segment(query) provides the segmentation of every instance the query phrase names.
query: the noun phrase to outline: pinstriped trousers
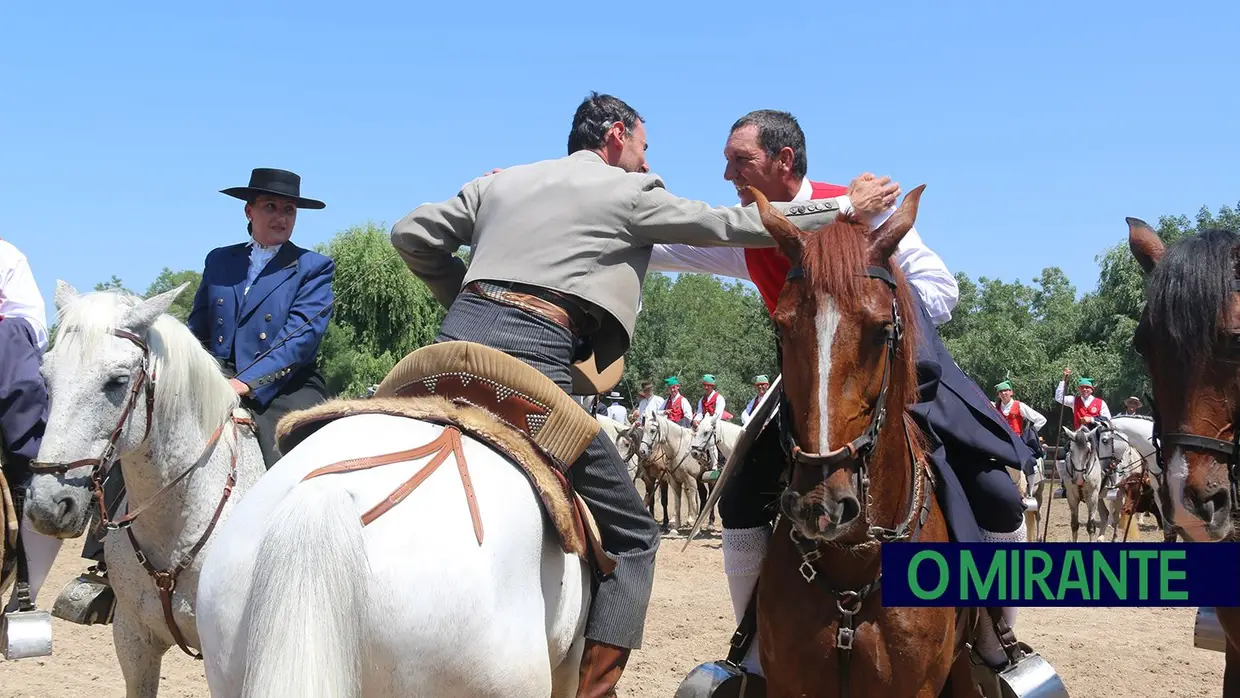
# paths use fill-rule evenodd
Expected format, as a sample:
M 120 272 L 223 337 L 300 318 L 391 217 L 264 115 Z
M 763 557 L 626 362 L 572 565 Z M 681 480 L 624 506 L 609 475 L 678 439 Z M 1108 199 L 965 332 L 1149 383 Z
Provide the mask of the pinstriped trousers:
M 629 477 L 628 471 L 613 442 L 601 430 L 568 472 L 568 480 L 587 503 L 599 527 L 604 549 L 619 561 L 611 577 L 595 579 L 594 598 L 585 633 L 588 640 L 633 649 L 640 648 L 654 575 L 655 557 L 660 538 L 657 524 L 647 511 Z M 451 306 L 435 341 L 471 341 L 501 350 L 537 369 L 570 394 L 572 386 L 570 368 L 574 352 L 573 339 L 567 330 L 536 315 L 470 294 L 461 294 Z

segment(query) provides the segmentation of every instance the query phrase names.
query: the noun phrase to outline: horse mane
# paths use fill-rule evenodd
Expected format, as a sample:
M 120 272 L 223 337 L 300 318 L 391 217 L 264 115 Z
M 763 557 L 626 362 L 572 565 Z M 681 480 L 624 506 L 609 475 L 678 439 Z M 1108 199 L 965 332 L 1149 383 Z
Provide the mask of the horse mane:
M 1175 358 L 1167 366 L 1176 367 L 1190 375 L 1210 365 L 1216 357 L 1215 350 L 1222 328 L 1220 322 L 1236 276 L 1237 260 L 1234 249 L 1240 239 L 1236 231 L 1224 228 L 1211 228 L 1170 245 L 1150 276 L 1147 289 L 1147 310 L 1151 320 L 1149 327 L 1156 341 L 1166 345 L 1166 356 Z
M 157 319 L 145 337 L 150 350 L 150 370 L 155 379 L 155 401 L 159 412 L 170 415 L 190 413 L 195 416 L 204 439 L 209 438 L 216 428 L 225 422 L 239 404 L 239 398 L 222 373 L 214 357 L 204 349 L 188 327 L 166 313 Z M 142 303 L 144 299 L 128 293 L 110 290 L 84 294 L 59 311 L 55 347 L 66 352 L 74 352 L 88 356 L 97 353 L 103 342 L 117 326 L 125 311 Z M 231 441 L 232 431 L 225 428 L 220 440 Z
M 830 294 L 842 313 L 859 311 L 871 284 L 883 283 L 864 276 L 865 269 L 871 265 L 869 258 L 870 233 L 867 226 L 848 216 L 841 216 L 815 233 L 803 236 L 802 265 L 807 283 L 813 288 Z M 896 301 L 902 320 L 902 334 L 896 355 L 897 366 L 893 367 L 889 391 L 891 405 L 907 406 L 917 401 L 918 389 L 915 359 L 918 342 L 920 313 L 915 312 L 910 286 L 899 267 L 888 258 L 878 265 L 889 272 L 896 284 Z

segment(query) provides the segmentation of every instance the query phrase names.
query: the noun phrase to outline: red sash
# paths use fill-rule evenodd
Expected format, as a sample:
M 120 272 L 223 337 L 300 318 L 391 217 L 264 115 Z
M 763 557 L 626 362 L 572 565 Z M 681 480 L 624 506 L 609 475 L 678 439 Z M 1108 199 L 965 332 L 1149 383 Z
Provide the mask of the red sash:
M 1095 418 L 1099 417 L 1101 413 L 1102 403 L 1102 399 L 1094 397 L 1089 407 L 1086 408 L 1082 399 L 1079 395 L 1074 397 L 1074 406 L 1073 410 L 1074 422 L 1074 429 L 1079 429 L 1082 423 L 1084 416 L 1088 415 Z
M 667 400 L 666 413 L 667 418 L 674 422 L 678 422 L 685 417 L 683 406 L 683 402 L 681 400 L 682 396 L 678 393 L 674 398 L 670 396 Z
M 715 412 L 716 399 L 718 395 L 717 391 L 712 391 L 708 397 L 704 397 L 703 402 L 703 413 L 714 416 Z

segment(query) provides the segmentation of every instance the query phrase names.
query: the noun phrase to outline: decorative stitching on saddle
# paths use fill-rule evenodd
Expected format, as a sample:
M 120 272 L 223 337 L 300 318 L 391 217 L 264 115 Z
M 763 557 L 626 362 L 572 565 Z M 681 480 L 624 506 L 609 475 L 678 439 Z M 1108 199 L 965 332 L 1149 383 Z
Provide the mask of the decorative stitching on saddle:
M 462 371 L 453 371 L 434 374 L 413 381 L 426 387 L 429 393 L 444 396 L 436 390 L 437 384 L 442 378 L 455 377 L 460 379 L 462 387 L 467 387 L 472 380 L 478 380 L 495 389 L 497 398 L 496 405 L 506 401 L 515 395 L 540 408 L 544 413 L 534 413 L 528 412 L 524 414 L 526 425 L 522 426 L 510 422 L 501 415 L 492 411 L 488 405 L 480 405 L 460 396 L 451 397 L 454 402 L 466 404 L 485 410 L 500 421 L 518 430 L 527 432 L 531 437 L 535 437 L 546 424 L 552 409 L 549 405 L 509 386 L 485 377 Z M 403 388 L 396 393 L 404 392 Z

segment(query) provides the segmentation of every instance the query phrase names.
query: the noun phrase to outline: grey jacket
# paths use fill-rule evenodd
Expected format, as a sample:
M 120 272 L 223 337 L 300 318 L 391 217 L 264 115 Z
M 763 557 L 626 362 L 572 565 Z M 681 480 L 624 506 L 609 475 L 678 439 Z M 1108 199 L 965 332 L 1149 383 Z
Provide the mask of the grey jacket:
M 420 205 L 392 227 L 391 240 L 411 271 L 426 283 L 439 302 L 448 308 L 465 284 L 478 280 L 507 281 L 546 288 L 581 299 L 602 324 L 591 337 L 596 361 L 601 368 L 624 355 L 631 343 L 642 285 L 654 243 L 682 243 L 699 246 L 774 247 L 775 243 L 763 226 L 756 206 L 713 206 L 671 195 L 658 175 L 631 173 L 609 165 L 594 152 L 580 151 L 569 156 L 515 167 L 468 182 L 452 200 Z M 802 230 L 816 229 L 834 220 L 842 206 L 839 198 L 772 204 Z M 469 267 L 452 254 L 463 245 L 473 248 Z

